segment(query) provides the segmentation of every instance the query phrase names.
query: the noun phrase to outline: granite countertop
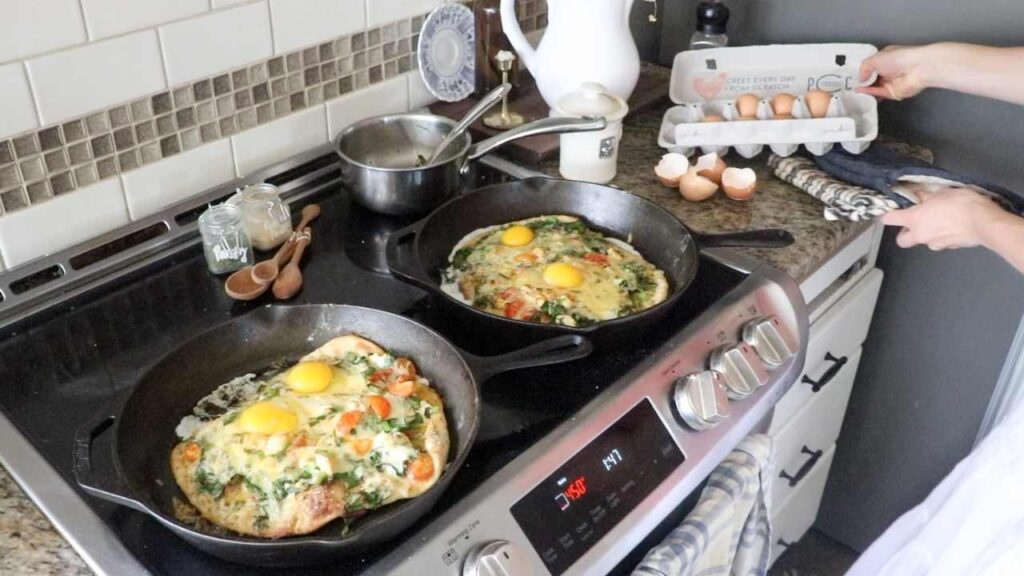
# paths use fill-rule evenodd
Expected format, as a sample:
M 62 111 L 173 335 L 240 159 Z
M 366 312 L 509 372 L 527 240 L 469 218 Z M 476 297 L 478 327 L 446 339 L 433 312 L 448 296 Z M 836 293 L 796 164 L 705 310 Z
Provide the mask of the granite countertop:
M 822 203 L 791 185 L 776 178 L 766 166 L 767 152 L 749 161 L 733 153 L 724 158 L 730 167 L 750 167 L 757 173 L 759 190 L 751 200 L 743 202 L 730 200 L 721 192 L 711 199 L 703 202 L 684 201 L 677 189 L 662 186 L 652 170 L 666 151 L 657 145 L 657 138 L 664 113 L 670 104 L 665 104 L 626 119 L 618 163 L 618 174 L 611 184 L 655 202 L 669 210 L 696 233 L 715 233 L 770 228 L 782 228 L 792 233 L 796 241 L 792 246 L 780 249 L 756 249 L 738 248 L 733 250 L 767 263 L 785 272 L 799 282 L 807 278 L 833 256 L 851 239 L 869 227 L 870 223 L 856 223 L 845 221 L 829 222 L 824 219 Z M 547 175 L 558 176 L 558 158 L 542 163 L 538 168 Z
M 652 170 L 665 151 L 657 146 L 657 133 L 667 104 L 627 119 L 620 152 L 618 176 L 612 184 L 649 199 L 667 208 L 696 232 L 710 233 L 765 228 L 783 228 L 795 235 L 796 243 L 784 249 L 735 249 L 744 254 L 768 263 L 784 271 L 800 282 L 820 267 L 851 239 L 870 225 L 865 223 L 829 222 L 823 219 L 821 203 L 790 185 L 775 178 L 765 166 L 765 153 L 753 160 L 746 160 L 734 155 L 726 158 L 730 166 L 751 167 L 757 172 L 760 184 L 758 193 L 748 202 L 731 201 L 721 193 L 709 201 L 694 203 L 683 200 L 677 190 L 661 186 Z M 34 576 L 90 574 L 90 570 L 17 486 L 4 469 L 0 466 L 0 574 L 30 574 Z M 558 159 L 541 164 L 540 170 L 552 176 L 558 176 Z

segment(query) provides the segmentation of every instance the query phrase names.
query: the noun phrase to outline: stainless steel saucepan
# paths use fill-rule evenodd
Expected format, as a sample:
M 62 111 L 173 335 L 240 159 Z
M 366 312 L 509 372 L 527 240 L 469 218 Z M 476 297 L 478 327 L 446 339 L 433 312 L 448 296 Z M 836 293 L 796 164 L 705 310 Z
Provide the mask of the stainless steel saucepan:
M 605 129 L 606 124 L 604 118 L 547 118 L 521 126 L 475 144 L 467 132 L 448 146 L 444 154 L 433 163 L 426 163 L 435 148 L 456 125 L 454 121 L 444 117 L 426 114 L 399 114 L 366 119 L 347 127 L 336 137 L 335 148 L 340 158 L 343 180 L 357 202 L 376 212 L 401 216 L 427 213 L 459 193 L 471 161 L 480 157 L 503 145 L 518 139 L 542 134 L 594 131 Z

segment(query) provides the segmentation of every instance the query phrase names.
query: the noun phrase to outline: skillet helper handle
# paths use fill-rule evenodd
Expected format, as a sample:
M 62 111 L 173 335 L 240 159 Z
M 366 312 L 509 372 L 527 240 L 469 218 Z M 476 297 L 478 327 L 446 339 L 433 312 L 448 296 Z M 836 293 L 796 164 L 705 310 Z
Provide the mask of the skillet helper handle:
M 497 148 L 518 139 L 545 134 L 583 132 L 604 130 L 607 125 L 605 118 L 601 117 L 575 118 L 552 117 L 535 121 L 507 131 L 471 146 L 467 154 L 465 162 L 462 168 L 464 171 L 469 162 L 485 155 Z
M 109 501 L 143 512 L 147 512 L 146 507 L 128 495 L 130 491 L 113 465 L 98 464 L 94 455 L 103 452 L 113 459 L 113 442 L 116 417 L 105 411 L 101 415 L 88 422 L 76 431 L 74 442 L 74 459 L 73 466 L 75 478 L 80 487 L 94 497 Z
M 732 247 L 763 248 L 784 248 L 793 244 L 795 239 L 790 232 L 780 229 L 765 229 L 749 231 L 707 235 L 696 235 L 701 248 Z
M 559 364 L 588 357 L 593 350 L 591 342 L 584 337 L 577 335 L 565 335 L 552 338 L 536 344 L 503 355 L 483 357 L 462 353 L 477 379 L 483 381 L 498 374 L 518 369 Z
M 425 222 L 421 221 L 396 231 L 389 236 L 386 248 L 386 259 L 388 267 L 392 275 L 401 278 L 422 289 L 432 291 L 436 289 L 435 283 L 423 268 L 416 249 L 416 242 Z

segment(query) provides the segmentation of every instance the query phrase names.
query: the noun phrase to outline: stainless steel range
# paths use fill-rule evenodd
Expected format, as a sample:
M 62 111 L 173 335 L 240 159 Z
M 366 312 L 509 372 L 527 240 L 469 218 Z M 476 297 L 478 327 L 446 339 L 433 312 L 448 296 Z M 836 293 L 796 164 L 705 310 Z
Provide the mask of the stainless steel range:
M 434 510 L 391 545 L 316 568 L 261 569 L 227 563 L 195 550 L 147 516 L 85 496 L 72 479 L 72 439 L 79 426 L 130 391 L 138 374 L 190 335 L 261 305 L 233 303 L 223 293 L 221 281 L 207 275 L 193 225 L 197 209 L 231 191 L 241 181 L 46 261 L 0 277 L 0 460 L 96 572 L 103 574 L 436 574 L 440 575 L 601 574 L 628 572 L 646 549 L 676 525 L 706 476 L 743 437 L 763 427 L 774 405 L 798 376 L 807 345 L 807 314 L 798 287 L 783 273 L 725 251 L 704 257 L 698 277 L 680 304 L 659 327 L 581 362 L 522 371 L 496 378 L 484 384 L 481 438 Z M 383 274 L 382 248 L 389 232 L 406 223 L 368 214 L 350 203 L 328 150 L 321 150 L 254 176 L 279 184 L 294 207 L 315 200 L 325 211 L 316 226 L 313 256 L 305 268 L 307 283 L 296 303 L 344 303 L 370 306 L 406 314 L 437 328 L 459 346 L 476 353 L 489 353 L 488 344 L 461 335 L 422 293 Z M 505 171 L 481 170 L 480 181 L 526 175 L 501 161 L 489 162 Z

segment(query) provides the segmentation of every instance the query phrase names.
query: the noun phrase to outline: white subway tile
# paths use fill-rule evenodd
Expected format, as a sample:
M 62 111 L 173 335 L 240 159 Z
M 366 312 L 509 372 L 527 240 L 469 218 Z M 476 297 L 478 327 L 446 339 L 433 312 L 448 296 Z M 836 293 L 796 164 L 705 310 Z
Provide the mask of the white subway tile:
M 364 0 L 270 0 L 270 8 L 275 52 L 279 54 L 328 40 L 335 37 L 363 30 L 365 25 L 365 9 Z
M 85 42 L 86 34 L 78 0 L 0 0 L 0 62 L 17 59 L 68 46 Z
M 403 75 L 380 83 L 327 102 L 327 108 L 329 134 L 332 139 L 342 130 L 351 124 L 363 119 L 374 116 L 396 113 L 403 113 L 409 110 L 407 79 Z
M 201 77 L 210 75 L 271 56 L 272 44 L 270 25 L 266 1 L 213 13 L 161 27 L 159 31 L 167 72 L 168 82 L 173 86 Z
M 328 139 L 325 108 L 322 104 L 313 108 L 291 115 L 232 137 L 237 173 L 241 177 L 254 171 L 326 143 Z
M 0 116 L 0 138 L 15 134 L 38 127 L 38 121 L 29 86 L 23 65 L 19 62 L 0 66 L 0 109 L 4 110 Z
M 422 78 L 421 74 L 417 70 L 408 74 L 409 94 L 409 110 L 415 110 L 429 106 L 438 100 L 428 89 Z
M 367 28 L 374 28 L 395 21 L 416 16 L 430 11 L 437 6 L 443 4 L 445 0 L 366 0 L 367 10 Z
M 206 12 L 210 7 L 209 0 L 164 0 L 160 1 L 130 0 L 81 0 L 90 39 L 100 39 L 131 31 L 154 26 Z
M 148 30 L 79 47 L 40 57 L 27 62 L 29 76 L 44 125 L 60 121 L 166 88 L 165 80 L 155 31 Z
M 230 140 L 223 139 L 126 173 L 122 177 L 129 214 L 133 220 L 137 220 L 194 195 L 234 179 L 235 175 Z
M 26 208 L 0 218 L 0 253 L 6 265 L 12 268 L 46 255 L 56 252 L 115 229 L 129 222 L 120 180 L 113 178 L 61 196 L 38 205 Z

